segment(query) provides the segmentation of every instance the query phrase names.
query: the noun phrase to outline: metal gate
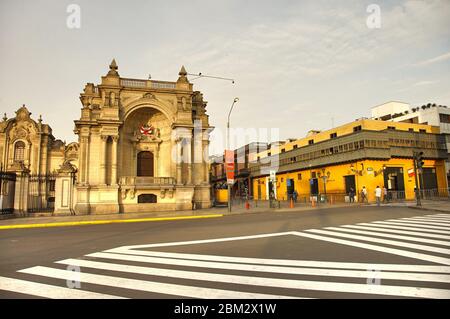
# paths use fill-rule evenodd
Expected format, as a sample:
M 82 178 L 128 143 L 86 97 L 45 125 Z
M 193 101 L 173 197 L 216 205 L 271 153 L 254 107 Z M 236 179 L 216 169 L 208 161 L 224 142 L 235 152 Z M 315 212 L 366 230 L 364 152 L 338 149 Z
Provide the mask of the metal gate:
M 32 213 L 41 212 L 53 212 L 55 204 L 55 187 L 56 175 L 50 174 L 46 175 L 29 175 L 28 194 L 28 212 Z
M 0 171 L 0 214 L 12 214 L 14 211 L 14 203 L 15 191 L 16 175 L 15 173 L 7 172 Z

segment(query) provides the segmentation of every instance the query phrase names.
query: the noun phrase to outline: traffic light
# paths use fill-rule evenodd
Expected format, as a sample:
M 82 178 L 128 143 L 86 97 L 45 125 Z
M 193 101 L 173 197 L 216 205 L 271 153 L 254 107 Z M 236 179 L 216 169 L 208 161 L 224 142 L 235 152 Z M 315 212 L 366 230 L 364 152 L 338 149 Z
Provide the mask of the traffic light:
M 423 152 L 421 151 L 416 153 L 416 159 L 417 167 L 418 169 L 422 169 L 422 168 L 424 164 L 423 156 Z

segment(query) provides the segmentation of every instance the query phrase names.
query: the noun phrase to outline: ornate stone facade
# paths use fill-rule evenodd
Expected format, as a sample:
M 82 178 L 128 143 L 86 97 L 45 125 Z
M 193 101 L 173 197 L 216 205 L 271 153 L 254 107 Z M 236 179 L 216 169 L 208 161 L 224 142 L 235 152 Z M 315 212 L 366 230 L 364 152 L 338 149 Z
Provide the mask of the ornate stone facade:
M 182 66 L 177 82 L 130 79 L 119 77 L 117 63 L 113 60 L 107 75 L 103 76 L 99 85 L 88 83 L 80 97 L 83 106 L 80 119 L 75 121 L 75 132 L 79 137 L 77 191 L 75 210 L 79 213 L 106 213 L 151 211 L 160 210 L 175 210 L 210 207 L 210 191 L 207 159 L 210 128 L 205 104 L 201 92 L 193 91 L 193 85 L 187 80 L 186 71 Z
M 15 172 L 26 170 L 33 174 L 44 175 L 56 172 L 66 160 L 71 162 L 76 168 L 78 165 L 78 143 L 72 143 L 67 146 L 65 142 L 56 139 L 52 134 L 52 130 L 48 124 L 44 124 L 41 117 L 36 121 L 31 118 L 31 114 L 24 105 L 16 111 L 16 116 L 12 118 L 8 119 L 5 114 L 3 119 L 0 123 L 0 166 L 2 171 Z

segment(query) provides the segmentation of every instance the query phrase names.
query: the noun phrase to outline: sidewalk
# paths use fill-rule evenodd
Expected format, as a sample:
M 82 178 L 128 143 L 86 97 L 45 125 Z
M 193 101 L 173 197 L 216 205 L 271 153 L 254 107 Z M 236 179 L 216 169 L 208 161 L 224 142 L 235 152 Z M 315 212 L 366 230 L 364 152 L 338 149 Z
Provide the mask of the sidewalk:
M 422 206 L 420 207 L 416 206 L 416 202 L 412 202 L 410 206 L 408 206 L 409 208 L 426 210 L 433 211 L 441 212 L 450 213 L 450 200 L 422 200 Z
M 413 209 L 417 209 L 433 211 L 441 212 L 450 213 L 450 200 L 422 200 L 421 202 L 422 206 L 417 206 L 417 205 L 416 201 L 395 202 L 391 203 L 383 204 L 379 205 L 382 207 L 384 206 L 397 207 L 407 207 Z M 375 202 L 368 205 L 372 206 L 376 206 Z
M 0 229 L 29 228 L 67 226 L 108 224 L 115 223 L 140 222 L 161 221 L 206 218 L 216 218 L 230 215 L 249 214 L 267 212 L 299 212 L 318 209 L 322 209 L 342 207 L 358 206 L 358 204 L 341 203 L 332 205 L 326 204 L 321 204 L 315 207 L 308 205 L 304 205 L 291 208 L 281 207 L 283 208 L 253 207 L 253 204 L 249 210 L 244 207 L 236 206 L 232 208 L 232 212 L 229 213 L 227 207 L 215 207 L 206 209 L 186 211 L 164 212 L 134 213 L 100 215 L 86 215 L 64 216 L 34 217 L 19 217 L 0 220 Z

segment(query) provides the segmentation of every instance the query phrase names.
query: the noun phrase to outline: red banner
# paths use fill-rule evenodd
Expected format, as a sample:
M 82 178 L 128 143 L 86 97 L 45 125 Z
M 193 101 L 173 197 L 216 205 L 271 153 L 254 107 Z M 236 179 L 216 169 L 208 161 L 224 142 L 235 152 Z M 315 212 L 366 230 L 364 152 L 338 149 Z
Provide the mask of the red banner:
M 234 156 L 234 151 L 230 150 L 225 150 L 225 170 L 227 178 L 228 183 L 233 183 L 234 181 L 234 173 L 235 169 Z

